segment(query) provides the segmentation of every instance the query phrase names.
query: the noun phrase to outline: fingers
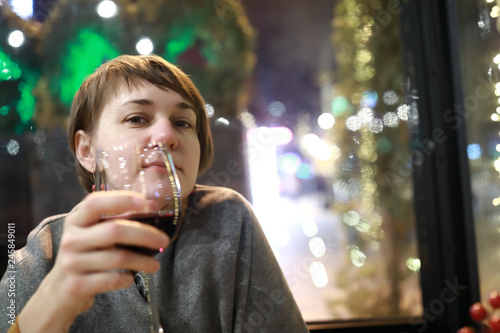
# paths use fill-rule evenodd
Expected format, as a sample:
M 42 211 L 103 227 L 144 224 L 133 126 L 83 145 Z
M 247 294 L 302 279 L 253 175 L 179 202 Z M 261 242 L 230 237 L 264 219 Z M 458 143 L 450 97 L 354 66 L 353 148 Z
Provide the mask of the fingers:
M 146 202 L 145 197 L 139 193 L 131 191 L 112 191 L 110 192 L 95 192 L 90 194 L 78 205 L 72 211 L 67 218 L 67 224 L 72 224 L 77 226 L 84 227 L 96 223 L 103 215 L 117 215 L 132 211 L 140 212 L 149 210 L 150 204 Z
M 99 293 L 111 291 L 129 287 L 134 281 L 134 277 L 130 272 L 118 271 L 107 271 L 103 272 L 80 275 L 74 275 L 71 279 L 66 279 L 63 286 L 61 286 L 65 291 L 68 296 L 74 299 L 85 299 L 90 296 L 91 297 Z
M 77 256 L 65 258 L 61 263 L 64 270 L 77 274 L 90 274 L 119 269 L 135 271 L 144 271 L 150 273 L 154 273 L 159 269 L 160 265 L 158 261 L 155 258 L 139 254 L 127 249 L 116 248 L 104 251 L 96 251 L 83 253 Z
M 66 233 L 61 242 L 61 249 L 65 251 L 80 252 L 113 247 L 118 244 L 123 245 L 130 245 L 142 247 L 155 250 L 167 247 L 170 241 L 167 235 L 163 232 L 149 225 L 134 221 L 117 219 L 96 224 L 86 228 L 81 228 L 78 232 Z

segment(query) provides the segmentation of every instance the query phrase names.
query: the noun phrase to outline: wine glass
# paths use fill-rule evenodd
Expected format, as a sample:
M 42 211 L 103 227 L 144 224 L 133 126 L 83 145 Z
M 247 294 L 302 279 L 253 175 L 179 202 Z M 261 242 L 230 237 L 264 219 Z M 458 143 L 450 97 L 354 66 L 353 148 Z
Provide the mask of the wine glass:
M 119 217 L 144 223 L 151 225 L 165 232 L 172 242 L 177 238 L 182 220 L 181 187 L 170 152 L 162 144 L 143 146 L 137 145 L 133 147 L 126 144 L 108 149 L 99 148 L 97 152 L 95 174 L 96 181 L 95 189 L 99 191 L 122 190 L 127 190 L 139 192 L 145 195 L 147 199 L 155 201 L 158 208 L 154 211 L 144 212 L 128 212 L 119 216 L 103 216 L 102 221 L 108 220 Z M 153 274 L 141 272 L 144 278 L 146 298 L 148 302 L 151 327 L 151 333 L 159 333 L 163 331 L 160 321 L 158 306 L 158 294 L 154 282 Z M 159 251 L 133 246 L 126 247 L 141 254 L 154 255 Z

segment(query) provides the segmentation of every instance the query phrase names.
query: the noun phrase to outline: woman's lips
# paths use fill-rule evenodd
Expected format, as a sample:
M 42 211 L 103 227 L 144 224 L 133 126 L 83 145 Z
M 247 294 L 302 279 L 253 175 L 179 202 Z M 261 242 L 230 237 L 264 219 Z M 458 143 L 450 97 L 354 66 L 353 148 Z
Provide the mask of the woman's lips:
M 160 161 L 158 161 L 148 164 L 144 165 L 144 169 L 147 169 L 161 171 L 167 171 L 166 164 Z M 174 167 L 176 171 L 182 171 L 182 169 L 178 167 L 178 166 L 174 164 Z

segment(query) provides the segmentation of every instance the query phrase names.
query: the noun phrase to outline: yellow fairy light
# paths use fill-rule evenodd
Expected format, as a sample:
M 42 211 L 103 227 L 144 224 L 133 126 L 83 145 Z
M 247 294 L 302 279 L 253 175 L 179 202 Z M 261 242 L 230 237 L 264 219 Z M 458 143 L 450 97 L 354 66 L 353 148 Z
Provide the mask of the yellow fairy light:
M 491 12 L 490 11 L 490 15 L 492 18 L 496 18 L 498 17 L 500 13 L 500 9 L 499 6 L 495 5 L 494 7 L 493 5 Z
M 500 172 L 500 159 L 497 159 L 494 163 L 495 170 L 499 172 Z
M 500 64 L 500 54 L 498 54 L 493 58 L 493 62 L 496 64 Z
M 491 120 L 496 122 L 500 121 L 500 115 L 496 113 L 491 115 Z

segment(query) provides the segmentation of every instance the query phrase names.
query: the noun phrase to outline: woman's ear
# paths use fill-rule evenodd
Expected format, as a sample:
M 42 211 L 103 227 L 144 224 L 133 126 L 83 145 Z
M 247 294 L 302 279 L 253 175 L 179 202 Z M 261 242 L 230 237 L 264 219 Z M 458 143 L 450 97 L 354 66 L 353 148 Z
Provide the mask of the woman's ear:
M 81 165 L 88 171 L 92 173 L 94 172 L 95 164 L 95 154 L 92 148 L 90 135 L 82 130 L 78 130 L 75 136 L 75 150 L 77 158 Z

